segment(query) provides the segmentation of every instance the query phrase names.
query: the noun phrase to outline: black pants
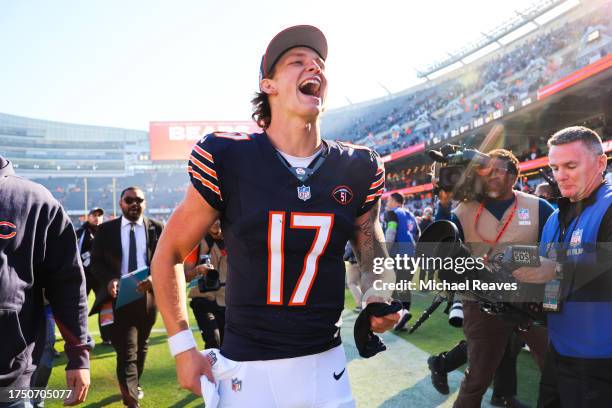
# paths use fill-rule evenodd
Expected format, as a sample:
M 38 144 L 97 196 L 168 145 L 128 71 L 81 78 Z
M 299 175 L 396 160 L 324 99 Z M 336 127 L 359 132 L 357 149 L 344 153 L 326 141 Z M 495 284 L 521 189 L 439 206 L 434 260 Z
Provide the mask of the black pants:
M 129 405 L 135 405 L 138 401 L 138 391 L 139 381 L 143 372 L 148 346 L 148 339 L 156 318 L 157 310 L 154 303 L 154 298 L 150 292 L 145 297 L 115 310 L 114 315 L 114 322 L 111 326 L 111 342 L 117 353 L 117 362 L 116 373 L 124 404 Z
M 499 397 L 514 397 L 517 393 L 517 374 L 516 369 L 517 357 L 522 347 L 522 342 L 517 336 L 513 334 L 507 345 L 502 359 L 495 373 L 493 384 L 493 395 Z M 436 360 L 437 370 L 441 372 L 448 373 L 458 368 L 467 363 L 468 359 L 467 350 L 467 342 L 463 339 L 452 349 L 439 355 Z
M 549 345 L 546 356 L 544 370 L 541 378 L 538 403 L 538 408 L 554 408 L 558 407 L 569 408 L 589 408 L 612 407 L 612 358 L 598 359 L 573 358 L 559 355 L 552 345 Z
M 468 368 L 465 373 L 454 408 L 465 408 L 480 407 L 482 396 L 490 385 L 501 362 L 506 348 L 513 332 L 520 336 L 530 346 L 531 354 L 542 371 L 544 364 L 544 357 L 547 345 L 547 331 L 540 327 L 533 327 L 527 332 L 518 331 L 515 323 L 507 322 L 496 316 L 489 315 L 482 311 L 476 302 L 463 301 L 464 318 L 463 327 L 467 341 L 468 357 Z
M 208 299 L 195 297 L 191 299 L 190 306 L 192 309 L 202 336 L 206 349 L 211 348 L 220 348 L 223 339 L 225 322 L 225 307 L 220 306 L 214 301 Z
M 512 397 L 517 395 L 517 358 L 524 343 L 516 333 L 513 333 L 510 338 L 504 352 L 504 355 L 495 373 L 493 384 L 493 397 Z

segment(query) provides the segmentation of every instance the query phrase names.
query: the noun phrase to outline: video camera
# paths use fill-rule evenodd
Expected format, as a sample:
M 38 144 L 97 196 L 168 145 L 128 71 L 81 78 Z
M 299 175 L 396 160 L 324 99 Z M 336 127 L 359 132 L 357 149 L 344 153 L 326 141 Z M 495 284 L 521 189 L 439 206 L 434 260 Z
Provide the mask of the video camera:
M 496 255 L 485 264 L 483 268 L 472 267 L 460 274 L 452 270 L 432 270 L 427 274 L 433 277 L 435 272 L 438 272 L 438 279 L 467 289 L 456 291 L 472 295 L 480 304 L 482 310 L 488 313 L 499 315 L 506 320 L 521 324 L 527 324 L 533 322 L 544 323 L 545 319 L 542 304 L 544 297 L 544 285 L 530 284 L 518 282 L 512 275 L 512 271 L 523 266 L 535 267 L 540 266 L 538 246 L 520 245 L 508 245 L 503 252 Z M 457 227 L 450 221 L 443 220 L 434 222 L 423 231 L 416 248 L 416 256 L 433 258 L 454 259 L 471 257 L 471 252 L 467 245 L 460 239 Z M 505 289 L 512 285 L 517 289 L 511 290 Z M 475 285 L 475 281 L 484 284 Z
M 220 276 L 218 271 L 213 268 L 209 255 L 201 255 L 199 261 L 198 265 L 205 265 L 209 268 L 204 276 L 200 277 L 198 280 L 198 290 L 201 292 L 210 292 L 219 290 L 223 286 L 226 284 L 220 282 Z
M 478 201 L 484 197 L 484 183 L 481 177 L 477 177 L 478 175 L 477 170 L 488 166 L 490 161 L 489 156 L 475 149 L 468 149 L 457 145 L 445 144 L 439 151 L 433 150 L 428 151 L 428 155 L 436 164 L 434 168 L 435 176 L 438 180 L 438 189 L 448 192 L 453 192 L 455 199 L 462 201 L 467 200 L 474 200 Z

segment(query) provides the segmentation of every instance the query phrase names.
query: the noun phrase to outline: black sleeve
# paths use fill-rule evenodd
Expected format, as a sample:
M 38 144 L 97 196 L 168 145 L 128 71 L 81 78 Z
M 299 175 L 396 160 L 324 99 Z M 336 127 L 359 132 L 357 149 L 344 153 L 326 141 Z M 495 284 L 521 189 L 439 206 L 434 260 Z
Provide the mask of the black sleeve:
M 462 241 L 465 241 L 464 233 L 462 227 L 461 223 L 459 219 L 453 211 L 451 214 L 450 221 L 455 224 L 458 230 L 460 237 Z
M 189 159 L 188 166 L 188 170 L 191 182 L 194 187 L 206 201 L 210 205 L 218 211 L 222 211 L 224 207 L 221 185 L 219 181 L 219 169 L 222 159 L 218 150 L 219 140 L 213 133 L 204 137 L 194 146 Z
M 164 224 L 160 222 L 155 220 L 151 220 L 153 226 L 154 236 L 150 237 L 149 242 L 150 247 L 151 251 L 151 261 L 156 249 L 157 245 L 158 242 L 163 230 L 164 226 Z
M 213 237 L 209 234 L 206 234 L 205 239 L 208 249 L 207 250 L 207 254 L 210 254 L 211 251 L 214 243 L 215 241 Z
M 542 232 L 547 221 L 550 216 L 554 212 L 554 208 L 552 206 L 549 202 L 545 200 L 540 198 L 539 201 L 539 222 L 538 241 L 540 241 Z
M 66 369 L 78 369 L 89 368 L 89 352 L 93 344 L 87 333 L 87 303 L 85 278 L 78 252 L 76 237 L 74 229 L 68 217 L 62 208 L 57 204 L 50 210 L 44 245 L 44 256 L 43 265 L 45 292 L 51 306 L 54 317 L 65 342 L 65 351 L 68 358 Z
M 598 242 L 612 243 L 612 206 L 610 206 L 606 212 L 604 216 L 600 225 L 597 237 Z
M 564 281 L 570 286 L 569 292 L 571 297 L 568 299 L 573 301 L 594 302 L 608 302 L 612 301 L 612 205 L 606 212 L 600 224 L 597 236 L 597 243 L 595 247 L 597 261 L 594 263 L 579 263 L 575 264 L 570 262 L 562 264 Z
M 369 149 L 371 171 L 366 179 L 368 180 L 369 186 L 367 194 L 363 204 L 357 215 L 360 216 L 369 211 L 380 199 L 385 189 L 385 174 L 384 163 L 378 154 L 374 151 Z
M 398 218 L 397 215 L 394 211 L 386 211 L 384 215 L 384 220 L 386 223 L 391 222 L 398 222 Z

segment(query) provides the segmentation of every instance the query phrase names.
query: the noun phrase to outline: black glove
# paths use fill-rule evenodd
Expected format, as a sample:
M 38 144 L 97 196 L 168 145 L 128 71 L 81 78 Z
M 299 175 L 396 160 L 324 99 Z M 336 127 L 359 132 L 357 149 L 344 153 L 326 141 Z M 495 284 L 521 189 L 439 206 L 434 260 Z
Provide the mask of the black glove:
M 354 330 L 354 337 L 357 348 L 361 357 L 368 358 L 373 356 L 382 351 L 386 350 L 386 347 L 380 338 L 370 330 L 370 316 L 382 317 L 389 314 L 395 313 L 402 309 L 402 304 L 398 301 L 394 301 L 390 304 L 376 302 L 370 303 L 360 313 L 355 323 Z

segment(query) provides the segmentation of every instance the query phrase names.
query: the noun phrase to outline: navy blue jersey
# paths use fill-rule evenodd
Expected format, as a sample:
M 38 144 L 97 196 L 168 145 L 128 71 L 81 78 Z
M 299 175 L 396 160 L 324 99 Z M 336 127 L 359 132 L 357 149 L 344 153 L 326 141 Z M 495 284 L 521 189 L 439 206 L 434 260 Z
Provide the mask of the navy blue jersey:
M 313 169 L 292 169 L 283 161 L 266 134 L 215 133 L 204 137 L 193 149 L 188 168 L 193 186 L 210 205 L 219 211 L 228 255 L 228 273 L 226 291 L 226 327 L 222 353 L 229 358 L 238 361 L 279 359 L 313 354 L 325 351 L 340 344 L 338 321 L 344 304 L 345 268 L 343 258 L 345 244 L 355 231 L 355 219 L 369 210 L 381 196 L 384 189 L 384 168 L 379 156 L 368 148 L 324 140 L 322 157 L 312 162 Z M 314 170 L 306 180 L 300 181 L 298 175 L 307 173 Z

